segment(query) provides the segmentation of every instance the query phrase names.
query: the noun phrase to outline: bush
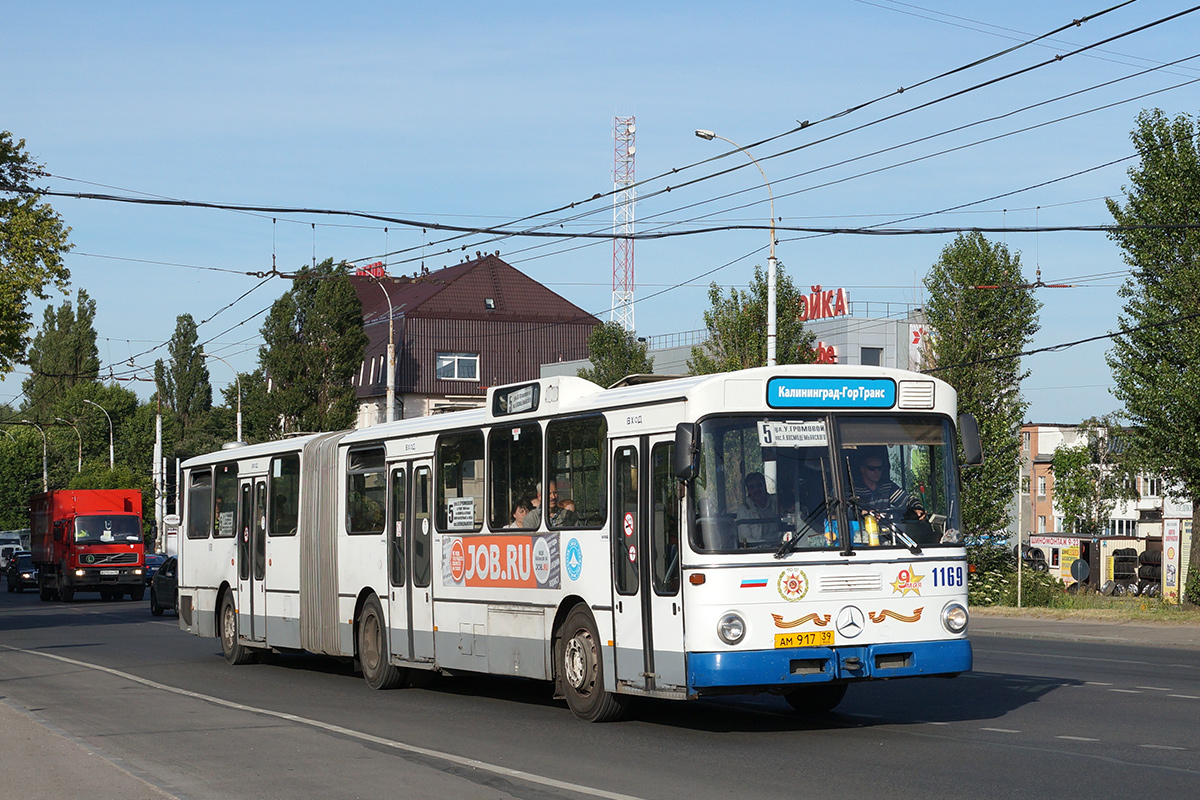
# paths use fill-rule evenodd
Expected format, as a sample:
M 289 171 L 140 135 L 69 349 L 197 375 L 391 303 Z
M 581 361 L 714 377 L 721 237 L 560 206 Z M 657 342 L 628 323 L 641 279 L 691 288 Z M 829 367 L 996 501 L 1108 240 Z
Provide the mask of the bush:
M 1195 605 L 1200 605 L 1200 565 L 1193 564 L 1190 569 L 1183 595 L 1184 600 Z
M 986 606 L 996 605 L 1017 606 L 1017 573 L 1013 571 L 977 571 L 968 576 L 968 600 L 971 605 Z M 1047 573 L 1024 570 L 1021 574 L 1021 605 L 1027 607 L 1040 606 L 1044 607 L 1053 605 L 1063 594 L 1065 587 L 1060 579 Z

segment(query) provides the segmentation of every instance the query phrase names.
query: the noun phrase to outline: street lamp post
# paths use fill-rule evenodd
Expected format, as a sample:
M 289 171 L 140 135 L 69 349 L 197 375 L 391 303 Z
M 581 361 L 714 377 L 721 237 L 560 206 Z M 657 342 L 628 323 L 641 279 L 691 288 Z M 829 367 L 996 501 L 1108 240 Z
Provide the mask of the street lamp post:
M 82 437 L 76 425 L 64 419 L 56 417 L 56 421 L 70 426 L 76 432 L 78 440 L 78 450 L 77 473 L 81 473 L 82 463 Z
M 388 329 L 386 407 L 386 421 L 395 421 L 395 370 L 396 364 L 394 338 L 394 313 L 389 294 L 381 279 L 374 279 L 374 281 L 383 291 L 388 304 Z
M 98 404 L 87 399 L 83 399 L 83 402 L 96 407 L 103 412 L 108 422 L 109 430 L 109 445 L 110 467 L 111 472 L 114 468 L 114 446 L 113 427 L 111 418 L 108 412 Z
M 240 376 L 234 368 L 224 359 L 211 353 L 200 352 L 201 357 L 215 359 L 222 362 L 234 372 L 237 389 L 237 404 L 236 423 L 237 443 L 243 443 L 242 432 L 242 414 Z
M 719 139 L 733 146 L 747 156 L 758 169 L 766 185 L 770 201 L 770 244 L 768 264 L 768 300 L 767 323 L 767 366 L 776 366 L 777 329 L 776 325 L 777 263 L 775 253 L 776 232 L 775 227 L 775 219 L 772 187 L 757 159 L 742 147 L 731 140 L 708 130 L 699 129 L 694 132 L 697 137 L 707 140 Z
M 43 457 L 42 461 L 43 473 L 43 491 L 48 493 L 48 449 L 46 436 L 44 431 L 38 424 L 23 418 L 21 422 L 32 426 L 38 429 L 42 436 L 43 440 Z

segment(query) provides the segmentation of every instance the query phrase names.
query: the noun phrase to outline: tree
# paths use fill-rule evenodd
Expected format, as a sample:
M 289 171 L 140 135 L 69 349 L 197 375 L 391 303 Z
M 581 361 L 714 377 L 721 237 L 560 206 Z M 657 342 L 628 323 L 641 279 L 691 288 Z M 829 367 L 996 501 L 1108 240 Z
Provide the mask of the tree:
M 165 406 L 175 412 L 185 433 L 195 415 L 207 412 L 212 406 L 212 390 L 208 368 L 201 354 L 202 349 L 198 343 L 197 325 L 191 315 L 185 313 L 177 317 L 176 329 L 168 345 L 170 360 L 169 367 L 160 359 L 155 362 L 155 380 L 162 394 L 162 400 Z
M 687 365 L 692 374 L 708 374 L 764 366 L 766 362 L 768 291 L 767 274 L 757 265 L 748 291 L 733 289 L 724 297 L 715 282 L 709 286 L 710 309 L 703 314 L 709 338 L 703 345 L 694 347 Z M 815 359 L 814 344 L 815 337 L 799 319 L 798 310 L 804 294 L 793 285 L 782 264 L 777 264 L 776 352 L 778 364 L 812 363 Z
M 260 366 L 270 382 L 269 405 L 273 417 L 281 417 L 286 431 L 324 431 L 351 427 L 357 412 L 356 392 L 351 381 L 361 365 L 367 341 L 363 328 L 361 304 L 348 278 L 348 266 L 328 259 L 313 268 L 304 267 L 296 276 L 293 288 L 274 303 L 261 331 L 265 342 L 259 353 Z
M 64 292 L 70 275 L 61 257 L 72 248 L 68 240 L 70 231 L 52 207 L 41 202 L 42 195 L 32 186 L 32 181 L 41 174 L 42 168 L 25 154 L 25 140 L 14 141 L 11 132 L 0 130 L 0 374 L 11 372 L 15 363 L 22 362 L 29 343 L 28 336 L 33 321 L 27 306 L 32 298 L 47 299 L 46 288 L 51 285 Z
M 40 416 L 39 411 L 61 399 L 71 387 L 84 383 L 95 383 L 98 379 L 100 361 L 94 322 L 96 305 L 85 290 L 79 288 L 75 308 L 69 300 L 57 308 L 49 307 L 44 312 L 43 324 L 29 348 L 28 359 L 31 374 L 22 384 L 27 406 Z
M 643 341 L 639 341 L 632 332 L 625 330 L 618 322 L 608 321 L 594 328 L 589 336 L 588 345 L 592 368 L 578 370 L 578 376 L 604 387 L 610 386 L 626 376 L 652 372 L 654 359 L 647 355 L 648 345 Z
M 1131 425 L 1130 444 L 1145 468 L 1162 475 L 1193 501 L 1193 513 L 1190 572 L 1184 594 L 1190 602 L 1200 603 L 1200 292 L 1200 229 L 1162 226 L 1195 225 L 1200 217 L 1200 129 L 1190 116 L 1181 114 L 1171 121 L 1160 109 L 1142 111 L 1131 136 L 1141 161 L 1127 171 L 1131 184 L 1123 188 L 1125 203 L 1109 198 L 1107 207 L 1120 228 L 1108 234 L 1121 248 L 1132 273 L 1119 291 L 1126 304 L 1118 324 L 1128 332 L 1116 337 L 1107 358 L 1116 386 L 1114 393 Z
M 930 295 L 924 309 L 933 334 L 928 347 L 927 370 L 957 389 L 959 411 L 973 413 L 979 422 L 981 439 L 986 457 L 984 464 L 962 471 L 963 522 L 968 544 L 993 540 L 1009 525 L 1012 500 L 1017 488 L 1020 460 L 1020 428 L 1027 405 L 1020 397 L 1020 381 L 1029 375 L 1012 355 L 1022 351 L 1039 328 L 1037 317 L 1040 306 L 1022 274 L 1019 256 L 1010 253 L 1005 245 L 991 243 L 979 233 L 961 234 L 945 247 L 923 282 Z
M 1089 536 L 1103 533 L 1119 499 L 1134 499 L 1132 475 L 1125 465 L 1119 428 L 1114 415 L 1084 420 L 1079 427 L 1080 441 L 1072 446 L 1060 446 L 1053 455 L 1054 492 L 1055 504 L 1062 514 L 1064 531 Z

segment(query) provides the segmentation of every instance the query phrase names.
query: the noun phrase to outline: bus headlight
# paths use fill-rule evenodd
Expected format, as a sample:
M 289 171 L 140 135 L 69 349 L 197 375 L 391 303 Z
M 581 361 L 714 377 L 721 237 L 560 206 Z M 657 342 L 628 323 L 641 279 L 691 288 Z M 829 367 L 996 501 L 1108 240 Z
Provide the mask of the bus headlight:
M 746 630 L 744 621 L 737 613 L 728 613 L 719 620 L 717 627 L 717 632 L 720 639 L 727 644 L 732 645 L 736 645 L 744 638 Z
M 968 622 L 968 613 L 966 608 L 961 604 L 957 602 L 951 602 L 944 607 L 941 613 L 941 620 L 945 629 L 954 634 L 960 634 L 966 629 Z

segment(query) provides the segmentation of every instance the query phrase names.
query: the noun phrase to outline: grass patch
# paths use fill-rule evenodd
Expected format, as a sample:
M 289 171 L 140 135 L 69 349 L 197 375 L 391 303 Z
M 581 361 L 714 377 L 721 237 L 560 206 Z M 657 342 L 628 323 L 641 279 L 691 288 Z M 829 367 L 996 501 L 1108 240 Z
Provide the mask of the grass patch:
M 1200 625 L 1200 607 L 1189 604 L 1180 605 L 1164 602 L 1155 598 L 1129 597 L 1108 597 L 1096 594 L 1069 595 L 1064 593 L 1053 597 L 1047 606 L 1018 608 L 1012 605 L 972 606 L 971 614 L 983 616 L 1020 616 L 1049 619 L 1073 619 L 1081 621 L 1112 622 L 1148 622 L 1168 624 Z

